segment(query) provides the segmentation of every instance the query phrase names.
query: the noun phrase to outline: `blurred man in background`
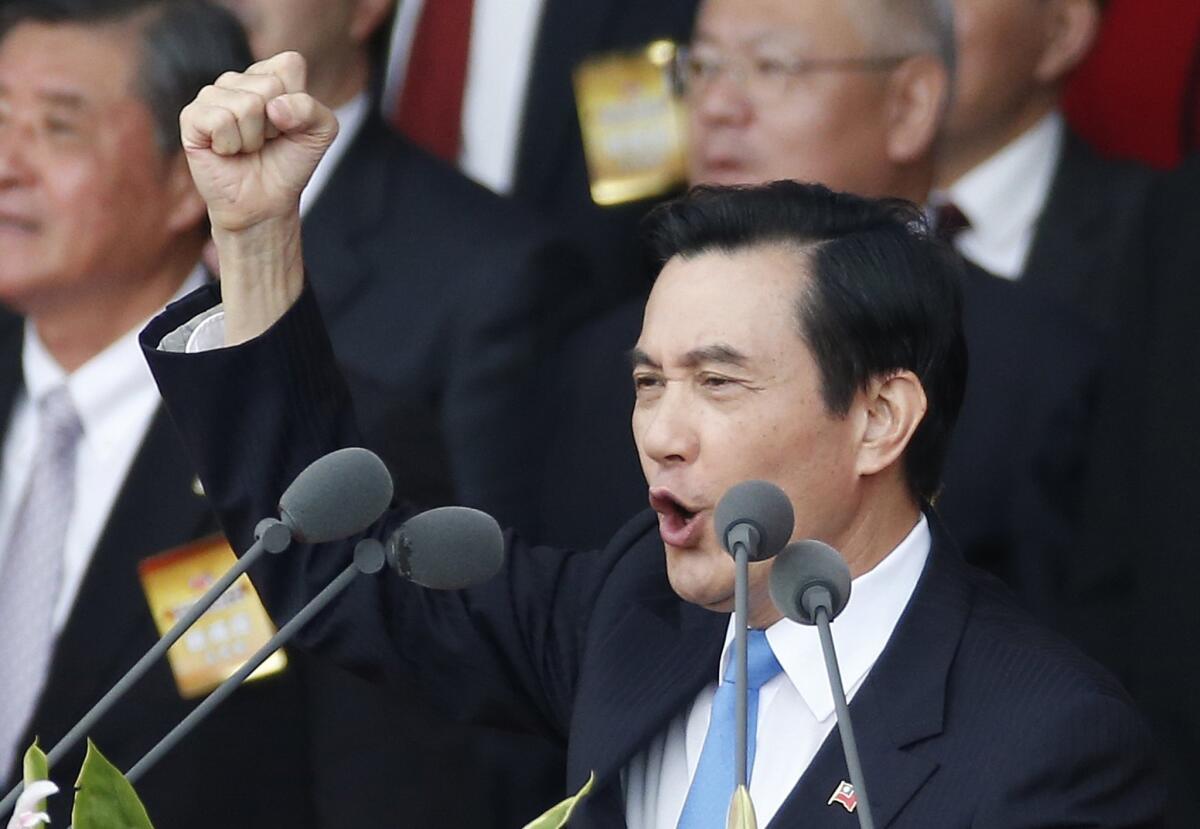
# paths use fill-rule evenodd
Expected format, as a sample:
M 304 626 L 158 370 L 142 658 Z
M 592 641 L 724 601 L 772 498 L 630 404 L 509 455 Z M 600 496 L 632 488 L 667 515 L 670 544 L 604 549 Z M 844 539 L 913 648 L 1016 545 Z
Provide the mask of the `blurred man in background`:
M 21 756 L 35 738 L 50 749 L 158 638 L 138 574 L 143 559 L 217 532 L 216 523 L 138 351 L 136 333 L 164 304 L 206 280 L 198 262 L 207 235 L 205 206 L 194 189 L 180 146 L 178 112 L 213 77 L 243 65 L 249 56 L 244 36 L 233 17 L 203 2 L 147 0 L 7 2 L 0 11 L 0 299 L 24 319 L 7 318 L 0 332 L 0 409 L 3 417 L 0 480 L 0 768 L 5 792 L 21 778 Z M 249 683 L 137 784 L 153 821 L 171 827 L 311 826 L 304 675 L 293 663 L 281 673 Z M 188 712 L 196 700 L 185 700 L 171 669 L 160 663 L 89 735 L 119 768 L 128 769 Z M 70 823 L 71 791 L 83 753 L 82 745 L 49 771 L 62 790 L 48 802 L 55 826 Z
M 935 207 L 957 216 L 952 241 L 964 256 L 999 277 L 1026 282 L 1077 308 L 1098 326 L 1110 330 L 1119 315 L 1120 280 L 1132 269 L 1141 274 L 1138 258 L 1144 245 L 1147 195 L 1154 175 L 1148 167 L 1101 158 L 1068 129 L 1060 109 L 1062 90 L 1072 70 L 1085 58 L 1095 39 L 1103 6 L 1100 0 L 1015 0 L 999 4 L 985 0 L 955 0 L 960 64 L 953 103 L 939 150 Z

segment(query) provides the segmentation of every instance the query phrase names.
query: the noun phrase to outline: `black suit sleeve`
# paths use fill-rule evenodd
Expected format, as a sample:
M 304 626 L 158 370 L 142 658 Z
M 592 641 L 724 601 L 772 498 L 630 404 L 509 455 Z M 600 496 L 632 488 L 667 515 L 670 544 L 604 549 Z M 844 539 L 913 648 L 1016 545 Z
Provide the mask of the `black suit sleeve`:
M 568 553 L 525 545 L 511 533 L 506 535 L 507 563 L 501 575 L 477 589 L 454 592 L 427 591 L 403 582 L 389 571 L 359 581 L 303 634 L 302 646 L 317 649 L 369 680 L 400 685 L 418 683 L 438 705 L 459 719 L 565 737 L 593 597 L 615 557 L 596 553 Z M 162 337 L 216 298 L 206 290 L 173 305 L 143 333 L 143 346 L 168 408 L 194 458 L 203 483 L 235 549 L 247 549 L 257 520 L 275 513 L 278 496 L 309 462 L 332 450 L 357 443 L 353 413 L 310 291 L 266 334 L 241 345 L 198 354 L 166 353 L 155 348 Z M 349 563 L 356 538 L 344 542 L 292 549 L 259 565 L 250 574 L 276 620 L 286 620 Z M 392 510 L 367 532 L 383 540 L 408 516 L 405 510 Z

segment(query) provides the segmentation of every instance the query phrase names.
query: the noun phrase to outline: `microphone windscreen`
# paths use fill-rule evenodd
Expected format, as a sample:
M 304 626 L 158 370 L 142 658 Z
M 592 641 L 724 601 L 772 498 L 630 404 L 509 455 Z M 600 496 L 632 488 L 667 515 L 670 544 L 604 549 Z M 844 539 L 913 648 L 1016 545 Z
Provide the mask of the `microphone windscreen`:
M 773 562 L 769 585 L 771 597 L 777 608 L 789 619 L 807 625 L 815 624 L 803 603 L 804 594 L 809 589 L 818 585 L 827 588 L 832 599 L 830 619 L 835 618 L 845 607 L 850 597 L 851 581 L 849 569 L 842 557 L 833 547 L 816 540 L 808 539 L 791 543 L 780 552 Z
M 402 576 L 424 587 L 447 590 L 462 589 L 488 580 L 500 570 L 504 559 L 503 535 L 496 520 L 485 512 L 461 506 L 447 506 L 426 511 L 411 518 L 394 532 L 388 543 L 389 561 Z
M 727 551 L 732 552 L 729 537 L 730 530 L 739 524 L 749 524 L 759 533 L 759 549 L 750 551 L 752 561 L 766 560 L 777 554 L 790 539 L 794 526 L 794 517 L 792 505 L 785 493 L 777 485 L 761 480 L 749 480 L 731 487 L 719 501 L 714 513 L 714 525 L 721 543 Z
M 380 516 L 391 502 L 393 491 L 392 478 L 382 460 L 371 451 L 358 447 L 338 449 L 316 460 L 301 472 L 280 498 L 279 507 L 282 518 L 292 530 L 295 538 L 306 543 L 320 543 L 344 538 L 364 530 Z

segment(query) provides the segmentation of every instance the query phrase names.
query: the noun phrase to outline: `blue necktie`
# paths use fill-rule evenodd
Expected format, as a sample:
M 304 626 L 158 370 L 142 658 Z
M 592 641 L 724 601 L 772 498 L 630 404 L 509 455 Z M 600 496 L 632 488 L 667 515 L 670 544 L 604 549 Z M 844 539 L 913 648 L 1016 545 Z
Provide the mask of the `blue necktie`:
M 728 806 L 735 788 L 736 664 L 734 659 L 730 659 L 725 675 L 714 696 L 710 721 L 700 758 L 678 825 L 678 829 L 721 829 L 725 826 Z M 752 771 L 755 753 L 759 688 L 783 670 L 771 650 L 764 631 L 750 630 L 747 639 L 748 682 L 747 687 L 747 769 Z

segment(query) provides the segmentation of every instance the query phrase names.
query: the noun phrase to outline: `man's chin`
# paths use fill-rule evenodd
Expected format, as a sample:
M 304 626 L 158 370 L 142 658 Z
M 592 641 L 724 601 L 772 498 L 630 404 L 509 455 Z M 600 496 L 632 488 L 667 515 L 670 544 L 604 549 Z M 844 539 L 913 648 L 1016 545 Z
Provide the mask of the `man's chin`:
M 732 589 L 723 589 L 694 584 L 684 577 L 668 577 L 674 591 L 682 600 L 715 612 L 732 612 L 734 604 L 734 595 Z

